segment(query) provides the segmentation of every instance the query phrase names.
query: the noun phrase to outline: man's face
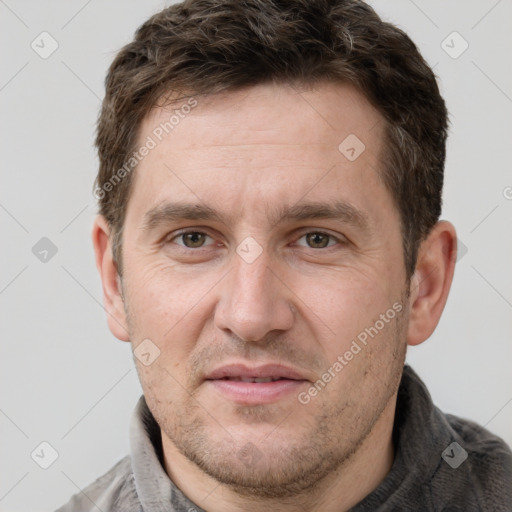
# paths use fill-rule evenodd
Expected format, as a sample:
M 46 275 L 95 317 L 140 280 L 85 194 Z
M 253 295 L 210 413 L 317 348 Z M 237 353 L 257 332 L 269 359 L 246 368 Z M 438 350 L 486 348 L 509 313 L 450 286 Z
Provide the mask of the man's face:
M 408 311 L 405 302 L 406 282 L 398 212 L 381 179 L 384 121 L 359 92 L 346 85 L 322 84 L 304 93 L 285 86 L 265 85 L 197 100 L 199 104 L 138 164 L 126 216 L 123 237 L 123 289 L 129 332 L 134 348 L 148 338 L 160 351 L 159 357 L 147 366 L 136 360 L 146 401 L 162 430 L 164 449 L 175 450 L 201 467 L 204 472 L 242 492 L 281 496 L 308 488 L 347 459 L 384 418 L 393 414 L 395 395 L 404 362 Z M 177 105 L 167 109 L 155 109 L 142 125 L 139 139 L 142 144 L 159 124 L 168 121 Z

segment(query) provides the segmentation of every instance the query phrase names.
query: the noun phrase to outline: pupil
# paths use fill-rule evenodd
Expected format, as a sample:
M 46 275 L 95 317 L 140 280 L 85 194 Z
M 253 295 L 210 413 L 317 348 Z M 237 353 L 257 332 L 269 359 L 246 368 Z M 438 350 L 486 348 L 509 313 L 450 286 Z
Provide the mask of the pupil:
M 189 247 L 200 247 L 204 242 L 204 236 L 206 236 L 202 233 L 196 232 L 192 232 L 194 233 L 188 233 L 184 235 L 184 241 L 186 246 Z
M 307 235 L 307 240 L 309 245 L 315 248 L 322 248 L 327 246 L 328 242 L 328 236 L 320 233 L 313 233 Z

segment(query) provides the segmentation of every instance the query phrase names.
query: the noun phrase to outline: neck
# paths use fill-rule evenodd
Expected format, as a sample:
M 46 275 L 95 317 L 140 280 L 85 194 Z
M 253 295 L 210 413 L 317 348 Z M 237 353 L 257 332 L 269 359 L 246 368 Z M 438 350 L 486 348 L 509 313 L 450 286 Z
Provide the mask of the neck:
M 372 430 L 354 453 L 341 467 L 303 494 L 284 500 L 274 500 L 242 496 L 207 475 L 179 452 L 171 441 L 162 433 L 162 440 L 165 470 L 176 486 L 192 501 L 209 512 L 254 512 L 268 509 L 280 512 L 311 511 L 334 512 L 347 511 L 378 487 L 392 468 L 394 457 L 394 449 L 392 438 L 396 400 L 396 394 L 390 401 Z

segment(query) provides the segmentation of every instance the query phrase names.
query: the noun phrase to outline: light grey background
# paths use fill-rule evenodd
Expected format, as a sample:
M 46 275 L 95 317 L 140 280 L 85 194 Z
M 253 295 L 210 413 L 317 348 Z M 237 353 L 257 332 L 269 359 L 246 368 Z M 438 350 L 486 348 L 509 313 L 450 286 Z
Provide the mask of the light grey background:
M 161 1 L 81 0 L 40 1 L 0 0 L 0 46 L 2 53 L 0 84 L 2 186 L 0 192 L 0 219 L 2 230 L 0 293 L 2 328 L 0 403 L 1 454 L 0 459 L 0 511 L 53 510 L 128 453 L 127 427 L 131 412 L 141 391 L 128 344 L 118 341 L 108 332 L 89 234 L 96 207 L 91 189 L 98 163 L 91 143 L 107 68 L 117 50 L 131 39 L 133 32 L 147 17 L 167 4 Z M 443 317 L 435 334 L 425 344 L 409 349 L 408 360 L 426 382 L 437 405 L 444 410 L 478 421 L 512 444 L 512 156 L 512 76 L 509 58 L 512 50 L 512 1 L 380 0 L 372 3 L 381 15 L 408 31 L 438 75 L 451 115 L 443 217 L 452 221 L 467 252 L 458 262 L 452 291 Z M 60 454 L 56 461 L 45 471 L 30 456 L 44 440 Z M 42 237 L 48 237 L 59 251 L 44 264 L 31 251 Z M 30 47 L 34 39 L 40 51 L 49 51 L 52 42 L 38 35 L 47 30 L 60 46 L 45 60 Z M 50 461 L 51 451 L 43 446 L 38 449 L 40 463 Z M 459 58 L 452 58 L 465 46 L 457 31 L 470 46 Z

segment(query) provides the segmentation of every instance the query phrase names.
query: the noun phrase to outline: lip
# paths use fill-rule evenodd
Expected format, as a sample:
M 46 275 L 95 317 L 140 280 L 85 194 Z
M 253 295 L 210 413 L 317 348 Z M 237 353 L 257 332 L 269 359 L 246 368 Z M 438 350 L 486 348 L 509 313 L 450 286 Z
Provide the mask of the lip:
M 232 364 L 219 367 L 208 374 L 205 380 L 216 380 L 228 378 L 235 378 L 239 377 L 244 378 L 281 378 L 291 380 L 307 380 L 300 372 L 292 368 L 279 364 L 268 364 L 257 366 L 249 366 L 242 364 Z
M 215 369 L 206 376 L 205 383 L 213 388 L 227 399 L 240 404 L 248 405 L 267 404 L 279 401 L 292 393 L 297 393 L 300 387 L 309 382 L 298 370 L 279 364 L 268 364 L 257 366 L 248 366 L 244 364 L 230 364 Z M 267 382 L 248 382 L 235 379 L 251 379 L 250 378 L 263 379 L 280 379 Z

